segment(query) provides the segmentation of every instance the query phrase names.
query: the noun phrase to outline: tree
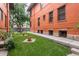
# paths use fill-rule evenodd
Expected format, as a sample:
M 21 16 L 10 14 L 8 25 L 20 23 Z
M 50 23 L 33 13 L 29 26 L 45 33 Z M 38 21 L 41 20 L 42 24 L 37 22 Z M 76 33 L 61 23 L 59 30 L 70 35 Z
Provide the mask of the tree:
M 18 4 L 14 4 L 14 7 L 11 11 L 11 24 L 13 25 L 14 22 L 17 26 L 19 31 L 21 32 L 22 31 L 22 27 L 24 23 L 24 22 L 28 21 L 29 23 L 29 18 L 25 13 L 25 4 L 21 4 L 23 3 L 20 4 L 19 2 Z

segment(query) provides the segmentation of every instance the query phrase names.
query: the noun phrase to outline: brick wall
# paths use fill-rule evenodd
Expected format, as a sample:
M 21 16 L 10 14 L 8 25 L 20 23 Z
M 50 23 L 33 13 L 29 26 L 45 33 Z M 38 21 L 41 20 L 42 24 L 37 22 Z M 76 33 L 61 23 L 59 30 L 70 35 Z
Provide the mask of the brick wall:
M 59 30 L 66 29 L 67 33 L 67 36 L 68 38 L 72 36 L 73 35 L 74 36 L 75 35 L 79 35 L 79 28 L 78 30 L 75 26 L 79 21 L 79 4 L 77 3 L 71 3 L 73 4 L 67 3 L 64 4 L 60 3 L 50 3 L 48 4 L 42 8 L 41 8 L 40 4 L 36 4 L 31 10 L 32 12 L 32 16 L 30 17 L 31 25 L 32 25 L 30 29 L 32 32 L 37 32 L 38 29 L 41 30 L 45 31 L 44 32 L 44 34 L 48 34 L 48 30 L 51 30 L 49 29 L 53 30 L 53 32 L 55 36 L 59 36 Z M 65 11 L 66 9 L 65 13 L 66 11 L 66 17 L 64 21 L 58 21 L 58 8 L 60 8 L 62 6 L 65 5 Z M 52 11 L 53 11 L 53 20 L 50 24 L 49 21 L 49 12 Z M 40 17 L 40 25 L 38 28 L 38 17 Z M 43 15 L 46 15 L 45 22 L 43 19 Z
M 10 19 L 9 14 L 9 4 L 4 3 L 0 3 L 0 9 L 2 10 L 3 14 L 3 19 L 0 20 L 0 29 L 5 30 L 8 32 L 9 30 L 9 17 Z

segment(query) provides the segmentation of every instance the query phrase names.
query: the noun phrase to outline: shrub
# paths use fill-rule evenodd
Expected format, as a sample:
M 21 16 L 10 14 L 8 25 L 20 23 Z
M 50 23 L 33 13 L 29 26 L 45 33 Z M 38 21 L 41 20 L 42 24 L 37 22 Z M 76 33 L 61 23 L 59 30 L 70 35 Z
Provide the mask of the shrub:
M 6 48 L 8 49 L 6 50 L 10 50 L 15 48 L 14 43 L 12 40 L 9 40 Z
M 5 43 L 5 46 L 8 51 L 14 49 L 15 47 L 14 42 L 12 38 L 13 37 L 11 37 L 7 39 Z

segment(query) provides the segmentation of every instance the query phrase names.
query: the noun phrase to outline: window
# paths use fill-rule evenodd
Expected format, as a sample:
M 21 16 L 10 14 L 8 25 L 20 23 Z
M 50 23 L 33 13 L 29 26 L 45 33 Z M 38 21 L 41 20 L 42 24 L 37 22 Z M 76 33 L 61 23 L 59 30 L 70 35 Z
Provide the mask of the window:
M 30 22 L 30 28 L 31 26 L 31 20 Z
M 53 11 L 49 12 L 49 22 L 52 22 L 53 18 Z
M 37 33 L 41 32 L 39 31 L 38 29 Z
M 32 16 L 32 11 L 30 11 L 30 16 Z
M 62 37 L 67 37 L 67 31 L 59 31 L 59 36 Z
M 61 7 L 58 9 L 58 20 L 64 20 L 65 18 L 65 5 Z
M 7 27 L 6 20 L 7 16 L 6 18 L 6 15 L 4 15 L 5 19 L 5 27 Z
M 38 18 L 38 26 L 40 26 L 40 18 Z
M 3 12 L 0 8 L 0 20 L 3 20 Z
M 53 30 L 49 30 L 49 35 L 53 35 Z
M 43 15 L 43 20 L 45 20 L 45 15 Z
M 41 34 L 43 34 L 43 30 L 40 30 Z

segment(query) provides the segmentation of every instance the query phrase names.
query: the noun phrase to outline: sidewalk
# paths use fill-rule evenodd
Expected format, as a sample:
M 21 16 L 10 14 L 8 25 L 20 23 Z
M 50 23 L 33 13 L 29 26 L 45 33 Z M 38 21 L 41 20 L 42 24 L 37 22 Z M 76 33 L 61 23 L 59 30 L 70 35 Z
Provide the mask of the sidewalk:
M 79 41 L 77 41 L 66 38 L 57 37 L 48 35 L 36 33 L 31 32 L 27 32 L 30 33 L 44 37 L 52 40 L 64 45 L 68 46 L 72 48 L 76 48 L 79 49 Z

